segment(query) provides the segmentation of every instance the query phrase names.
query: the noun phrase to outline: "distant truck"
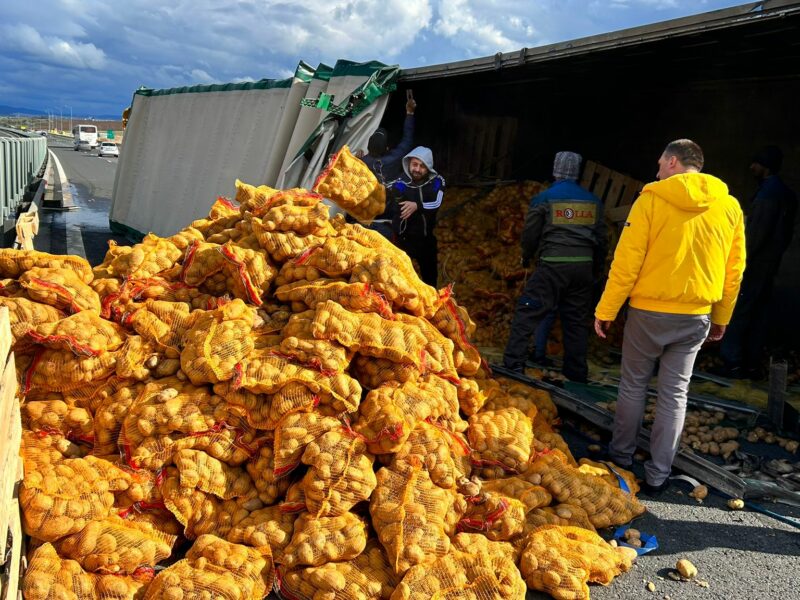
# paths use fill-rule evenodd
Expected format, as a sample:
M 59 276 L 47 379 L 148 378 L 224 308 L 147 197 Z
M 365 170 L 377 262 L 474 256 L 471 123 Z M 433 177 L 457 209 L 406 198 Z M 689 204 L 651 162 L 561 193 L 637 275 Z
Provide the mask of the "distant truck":
M 98 136 L 97 127 L 93 125 L 83 124 L 79 124 L 74 126 L 72 131 L 73 135 L 73 147 L 75 151 L 79 150 L 80 143 L 83 141 L 88 143 L 91 149 L 97 148 L 98 142 Z

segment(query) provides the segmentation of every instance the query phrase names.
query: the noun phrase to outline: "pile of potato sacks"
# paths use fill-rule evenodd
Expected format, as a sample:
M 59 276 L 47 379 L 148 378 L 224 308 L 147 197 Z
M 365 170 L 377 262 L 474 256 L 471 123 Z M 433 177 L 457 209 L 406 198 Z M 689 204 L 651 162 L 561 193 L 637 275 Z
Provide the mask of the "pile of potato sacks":
M 263 598 L 275 587 L 285 599 L 334 599 L 525 598 L 526 585 L 561 598 L 589 598 L 588 582 L 606 583 L 631 567 L 631 553 L 605 543 L 595 530 L 628 522 L 646 510 L 603 465 L 579 467 L 553 426 L 558 414 L 547 393 L 493 377 L 472 342 L 477 328 L 447 288 L 440 291 L 421 283 L 408 257 L 376 233 L 334 216 L 318 194 L 299 189 L 280 191 L 237 182 L 235 202 L 218 198 L 209 215 L 167 239 L 150 235 L 131 248 L 111 245 L 103 263 L 92 269 L 82 258 L 0 249 L 1 305 L 9 308 L 21 393 L 25 476 L 18 493 L 32 550 L 22 588 L 27 600 Z

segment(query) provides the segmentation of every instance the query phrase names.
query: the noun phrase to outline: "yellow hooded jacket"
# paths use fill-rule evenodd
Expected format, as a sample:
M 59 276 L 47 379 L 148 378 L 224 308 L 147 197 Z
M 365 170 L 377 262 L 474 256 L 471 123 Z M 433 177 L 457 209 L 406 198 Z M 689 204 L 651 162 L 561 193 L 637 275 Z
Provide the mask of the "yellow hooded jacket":
M 719 325 L 728 325 L 733 311 L 745 266 L 745 247 L 743 217 L 738 201 L 729 194 L 727 185 L 716 177 L 700 173 L 683 173 L 646 185 L 632 208 L 617 246 L 605 289 L 594 315 L 600 320 L 613 321 L 628 296 L 631 307 L 658 312 L 693 315 L 711 313 L 712 322 Z

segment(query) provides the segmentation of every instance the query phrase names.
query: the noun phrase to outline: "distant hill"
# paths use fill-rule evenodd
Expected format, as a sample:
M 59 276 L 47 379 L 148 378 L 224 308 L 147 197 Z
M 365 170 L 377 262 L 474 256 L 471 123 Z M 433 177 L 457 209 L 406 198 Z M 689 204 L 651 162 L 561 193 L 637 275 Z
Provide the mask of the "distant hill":
M 5 105 L 0 105 L 0 116 L 11 116 L 16 115 L 42 117 L 42 116 L 46 117 L 48 112 L 44 111 L 22 107 L 16 107 Z M 109 114 L 91 115 L 94 120 L 119 120 L 122 110 L 121 108 L 118 114 Z M 73 120 L 78 119 L 85 119 L 88 117 L 75 114 L 73 114 Z M 63 116 L 68 117 L 68 113 Z

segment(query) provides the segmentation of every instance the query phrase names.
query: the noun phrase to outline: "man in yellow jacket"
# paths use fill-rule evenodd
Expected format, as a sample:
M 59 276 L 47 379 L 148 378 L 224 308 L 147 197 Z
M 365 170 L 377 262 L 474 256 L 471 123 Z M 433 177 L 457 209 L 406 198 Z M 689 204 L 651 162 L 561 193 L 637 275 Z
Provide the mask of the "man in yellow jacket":
M 623 467 L 630 467 L 645 407 L 647 388 L 657 360 L 659 364 L 656 415 L 650 438 L 650 459 L 645 465 L 645 491 L 656 494 L 666 489 L 684 422 L 688 388 L 696 355 L 705 340 L 714 341 L 721 339 L 732 314 L 745 265 L 743 215 L 737 200 L 729 195 L 727 185 L 717 178 L 700 172 L 705 162 L 701 148 L 691 140 L 683 139 L 669 143 L 659 160 L 658 181 L 646 185 L 631 210 L 616 249 L 607 284 L 595 312 L 595 330 L 602 339 L 625 301 L 631 299 L 624 331 L 621 378 L 609 458 Z

